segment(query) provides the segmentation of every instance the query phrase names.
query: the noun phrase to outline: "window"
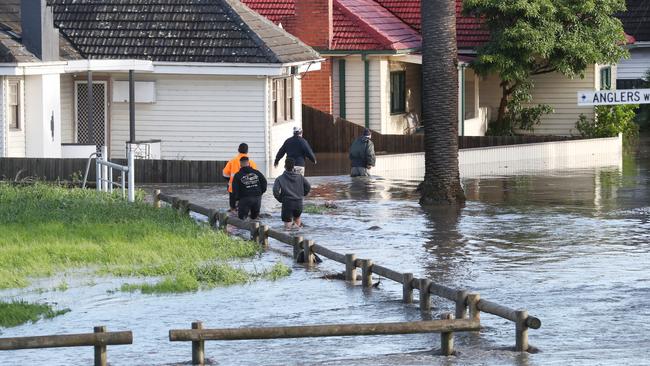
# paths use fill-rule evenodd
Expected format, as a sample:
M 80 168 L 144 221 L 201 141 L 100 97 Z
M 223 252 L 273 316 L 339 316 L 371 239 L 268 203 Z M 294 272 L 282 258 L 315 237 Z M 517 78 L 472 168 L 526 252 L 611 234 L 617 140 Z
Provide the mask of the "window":
M 294 82 L 292 77 L 275 79 L 272 81 L 272 107 L 273 111 L 272 114 L 274 123 L 275 123 L 293 120 L 294 116 L 294 109 L 293 104 L 294 98 L 293 94 L 294 90 L 293 84 Z
M 605 67 L 600 69 L 600 89 L 603 90 L 610 90 L 612 85 L 611 80 L 611 67 Z
M 13 129 L 21 129 L 20 110 L 20 81 L 10 81 L 8 84 L 7 116 L 7 120 L 10 128 Z
M 390 72 L 390 108 L 391 114 L 395 114 L 404 113 L 406 110 L 405 81 L 405 71 L 398 71 L 396 72 Z

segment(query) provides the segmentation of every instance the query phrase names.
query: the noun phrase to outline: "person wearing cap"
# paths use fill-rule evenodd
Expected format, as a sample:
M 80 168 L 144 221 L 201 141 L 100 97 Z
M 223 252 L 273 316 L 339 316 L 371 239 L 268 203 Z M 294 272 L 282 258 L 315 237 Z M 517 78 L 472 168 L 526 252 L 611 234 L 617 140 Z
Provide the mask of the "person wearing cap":
M 369 176 L 368 170 L 374 166 L 376 161 L 375 154 L 374 145 L 371 139 L 371 131 L 366 128 L 361 136 L 356 139 L 351 146 L 349 156 L 351 163 L 351 177 L 364 176 Z
M 249 158 L 245 156 L 240 158 L 240 169 L 234 176 L 232 184 L 232 188 L 233 194 L 238 202 L 238 217 L 243 220 L 250 215 L 250 218 L 254 220 L 258 218 L 261 207 L 261 200 L 262 196 L 267 189 L 267 182 L 263 174 L 249 165 Z
M 294 159 L 295 167 L 296 172 L 304 176 L 305 168 L 305 158 L 309 159 L 315 164 L 317 163 L 315 155 L 307 141 L 302 136 L 302 129 L 299 127 L 293 127 L 293 136 L 286 140 L 277 153 L 274 163 L 274 167 L 278 166 L 279 162 L 284 156 L 286 154 L 288 158 Z
M 288 157 L 285 161 L 285 170 L 282 175 L 275 180 L 273 188 L 273 194 L 276 199 L 282 203 L 281 216 L 283 222 L 286 230 L 294 228 L 299 229 L 302 225 L 301 220 L 301 216 L 303 208 L 303 197 L 307 195 L 311 188 L 309 182 L 300 174 L 295 171 L 294 159 Z
M 232 186 L 234 176 L 240 169 L 240 159 L 243 157 L 248 157 L 248 145 L 245 143 L 241 143 L 238 148 L 238 154 L 232 159 L 227 163 L 222 172 L 224 178 L 229 181 L 228 187 L 229 197 L 229 212 L 235 212 L 237 203 L 236 197 L 233 195 Z M 257 169 L 255 162 L 249 159 L 249 164 L 253 169 Z

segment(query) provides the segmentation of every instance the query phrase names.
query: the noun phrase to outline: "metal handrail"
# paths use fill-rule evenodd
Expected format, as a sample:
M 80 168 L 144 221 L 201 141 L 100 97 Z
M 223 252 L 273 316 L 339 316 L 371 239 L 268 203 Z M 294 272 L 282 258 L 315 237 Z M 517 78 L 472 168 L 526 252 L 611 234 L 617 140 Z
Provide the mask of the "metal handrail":
M 86 188 L 87 180 L 89 172 L 91 162 L 93 158 L 93 157 L 97 157 L 97 152 L 94 152 L 90 154 L 88 159 L 84 176 L 82 187 L 84 189 Z

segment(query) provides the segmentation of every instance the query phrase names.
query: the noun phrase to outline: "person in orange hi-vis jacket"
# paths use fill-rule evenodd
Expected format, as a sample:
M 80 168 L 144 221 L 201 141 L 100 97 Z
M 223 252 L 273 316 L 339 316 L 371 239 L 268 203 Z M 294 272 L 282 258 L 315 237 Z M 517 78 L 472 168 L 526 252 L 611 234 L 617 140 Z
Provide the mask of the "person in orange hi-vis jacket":
M 243 157 L 248 157 L 248 145 L 245 143 L 241 143 L 238 148 L 238 154 L 232 159 L 228 162 L 223 170 L 223 177 L 229 181 L 228 185 L 229 199 L 229 204 L 230 208 L 229 212 L 235 212 L 237 203 L 236 197 L 233 195 L 232 186 L 234 176 L 239 172 L 240 168 L 240 159 Z M 257 169 L 256 164 L 251 160 L 249 160 L 249 164 L 253 169 Z

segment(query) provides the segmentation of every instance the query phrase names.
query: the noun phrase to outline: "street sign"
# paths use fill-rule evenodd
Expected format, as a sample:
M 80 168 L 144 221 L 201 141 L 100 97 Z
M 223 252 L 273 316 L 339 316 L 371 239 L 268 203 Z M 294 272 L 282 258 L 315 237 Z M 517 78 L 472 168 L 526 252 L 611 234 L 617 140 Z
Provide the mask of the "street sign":
M 577 92 L 578 104 L 580 106 L 617 105 L 628 104 L 650 104 L 650 89 L 628 89 L 626 90 L 613 90 L 591 91 L 581 91 Z

